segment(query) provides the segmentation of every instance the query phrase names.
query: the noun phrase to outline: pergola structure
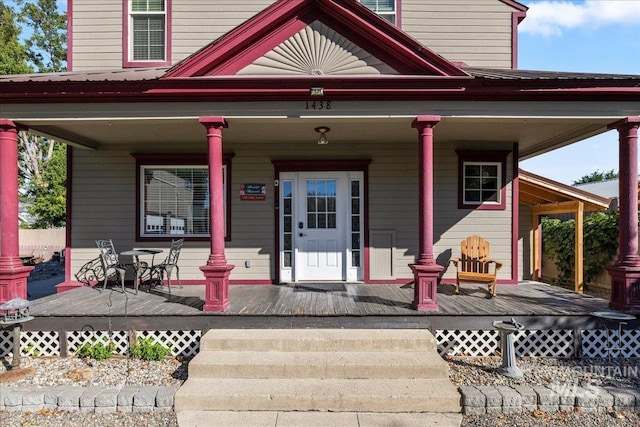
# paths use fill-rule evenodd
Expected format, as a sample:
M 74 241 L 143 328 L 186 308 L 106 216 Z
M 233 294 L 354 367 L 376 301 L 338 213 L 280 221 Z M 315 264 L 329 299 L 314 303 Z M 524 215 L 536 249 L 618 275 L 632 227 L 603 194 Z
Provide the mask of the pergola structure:
M 585 212 L 605 211 L 609 206 L 609 199 L 521 170 L 519 170 L 520 202 L 531 207 L 533 218 L 532 224 L 533 236 L 533 258 L 532 279 L 537 281 L 540 277 L 542 248 L 541 229 L 540 217 L 544 215 L 561 214 L 569 213 L 575 216 L 575 255 L 576 263 L 575 267 L 574 288 L 577 293 L 583 293 L 584 278 L 583 231 L 584 227 L 583 220 Z

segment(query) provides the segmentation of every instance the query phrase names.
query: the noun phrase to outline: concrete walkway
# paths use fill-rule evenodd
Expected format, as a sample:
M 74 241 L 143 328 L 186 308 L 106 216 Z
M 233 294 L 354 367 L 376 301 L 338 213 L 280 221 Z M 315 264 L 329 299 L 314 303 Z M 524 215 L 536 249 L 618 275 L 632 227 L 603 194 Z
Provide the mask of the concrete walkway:
M 212 425 L 219 425 L 227 427 L 244 427 L 248 426 L 257 427 L 324 427 L 329 426 L 352 427 L 387 427 L 392 426 L 415 427 L 433 426 L 442 427 L 460 427 L 462 420 L 462 414 L 424 413 L 366 413 L 344 412 L 266 412 L 262 411 L 250 412 L 200 412 L 195 411 L 178 413 L 178 425 L 184 425 L 202 427 L 208 427 Z

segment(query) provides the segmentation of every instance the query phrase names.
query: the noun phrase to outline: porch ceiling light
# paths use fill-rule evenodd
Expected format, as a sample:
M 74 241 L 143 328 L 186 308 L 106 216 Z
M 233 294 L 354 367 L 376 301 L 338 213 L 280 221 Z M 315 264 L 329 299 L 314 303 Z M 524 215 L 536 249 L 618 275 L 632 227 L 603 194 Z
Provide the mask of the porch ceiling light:
M 326 133 L 330 131 L 330 127 L 320 126 L 322 127 L 317 127 L 316 126 L 315 131 L 320 133 L 320 135 L 317 141 L 318 146 L 319 145 L 327 145 L 329 141 L 328 140 L 326 134 Z

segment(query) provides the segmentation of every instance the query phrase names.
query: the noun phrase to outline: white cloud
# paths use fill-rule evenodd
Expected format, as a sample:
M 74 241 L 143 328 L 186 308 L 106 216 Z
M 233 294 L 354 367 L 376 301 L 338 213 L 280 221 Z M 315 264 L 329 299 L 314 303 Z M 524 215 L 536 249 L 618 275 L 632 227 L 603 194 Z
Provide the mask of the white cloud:
M 578 2 L 566 1 L 537 1 L 527 2 L 528 9 L 527 16 L 519 26 L 519 31 L 542 35 L 546 37 L 562 35 L 563 31 L 579 27 L 590 28 L 596 28 L 611 25 L 638 25 L 640 14 L 640 0 L 587 0 Z

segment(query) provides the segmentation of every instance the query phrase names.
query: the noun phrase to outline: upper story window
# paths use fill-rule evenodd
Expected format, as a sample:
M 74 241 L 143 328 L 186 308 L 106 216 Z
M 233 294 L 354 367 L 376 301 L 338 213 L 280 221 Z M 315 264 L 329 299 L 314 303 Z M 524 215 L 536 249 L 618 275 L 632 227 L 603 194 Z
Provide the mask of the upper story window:
M 147 66 L 168 65 L 170 60 L 170 18 L 171 0 L 126 0 L 128 13 L 125 22 L 125 38 L 124 43 L 125 49 L 124 66 Z
M 361 3 L 368 8 L 393 24 L 397 26 L 397 0 L 357 0 Z

